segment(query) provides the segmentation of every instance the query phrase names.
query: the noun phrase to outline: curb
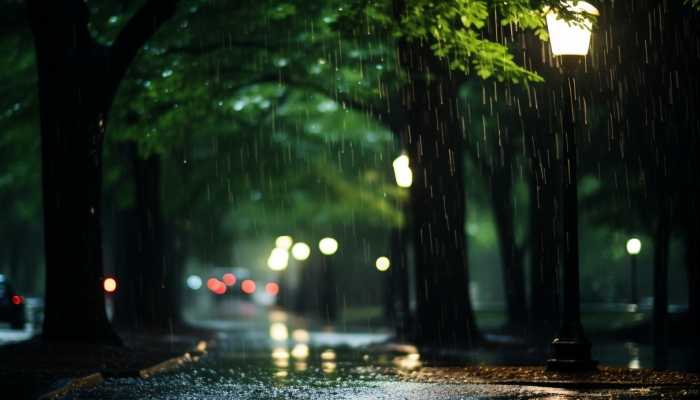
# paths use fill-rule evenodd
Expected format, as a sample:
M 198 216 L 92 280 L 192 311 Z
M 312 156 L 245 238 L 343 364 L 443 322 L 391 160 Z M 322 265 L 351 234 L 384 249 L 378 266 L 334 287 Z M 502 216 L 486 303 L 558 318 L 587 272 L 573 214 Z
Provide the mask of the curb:
M 66 384 L 59 388 L 43 394 L 38 397 L 37 400 L 51 400 L 60 398 L 76 390 L 94 387 L 100 385 L 107 379 L 121 377 L 131 377 L 143 379 L 147 379 L 154 376 L 179 367 L 190 362 L 196 362 L 207 353 L 208 342 L 202 340 L 198 342 L 194 350 L 139 370 L 133 370 L 122 373 L 116 373 L 103 371 L 90 374 L 86 376 L 72 379 Z

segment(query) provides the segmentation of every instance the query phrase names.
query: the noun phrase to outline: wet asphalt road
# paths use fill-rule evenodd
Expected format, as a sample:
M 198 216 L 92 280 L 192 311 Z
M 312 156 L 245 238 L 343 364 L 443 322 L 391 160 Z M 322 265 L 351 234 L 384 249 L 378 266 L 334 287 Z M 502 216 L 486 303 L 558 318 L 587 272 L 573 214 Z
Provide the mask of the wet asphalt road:
M 421 367 L 422 361 L 415 349 L 409 346 L 382 352 L 367 349 L 372 343 L 386 340 L 386 334 L 349 333 L 337 333 L 302 326 L 278 312 L 262 323 L 242 329 L 227 329 L 225 322 L 210 322 L 211 328 L 219 328 L 221 332 L 214 348 L 203 359 L 175 370 L 145 380 L 132 378 L 112 379 L 96 387 L 71 393 L 65 399 L 194 399 L 437 399 L 513 399 L 634 398 L 700 398 L 700 392 L 689 393 L 656 389 L 576 390 L 529 386 L 469 384 L 442 384 L 412 381 L 404 378 Z

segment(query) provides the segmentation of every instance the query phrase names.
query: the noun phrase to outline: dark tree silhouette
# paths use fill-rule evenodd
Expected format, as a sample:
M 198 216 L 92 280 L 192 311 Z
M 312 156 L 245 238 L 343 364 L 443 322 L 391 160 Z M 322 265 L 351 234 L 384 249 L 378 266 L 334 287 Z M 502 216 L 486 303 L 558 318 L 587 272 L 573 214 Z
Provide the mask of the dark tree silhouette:
M 130 20 L 110 46 L 99 44 L 88 30 L 89 12 L 86 2 L 79 0 L 27 0 L 28 14 L 34 37 L 38 71 L 42 150 L 42 180 L 45 234 L 46 268 L 46 303 L 43 338 L 50 341 L 70 341 L 120 343 L 119 339 L 110 326 L 106 316 L 101 283 L 103 272 L 101 225 L 102 148 L 109 112 L 116 92 L 127 70 L 140 48 L 175 11 L 175 0 L 150 0 Z

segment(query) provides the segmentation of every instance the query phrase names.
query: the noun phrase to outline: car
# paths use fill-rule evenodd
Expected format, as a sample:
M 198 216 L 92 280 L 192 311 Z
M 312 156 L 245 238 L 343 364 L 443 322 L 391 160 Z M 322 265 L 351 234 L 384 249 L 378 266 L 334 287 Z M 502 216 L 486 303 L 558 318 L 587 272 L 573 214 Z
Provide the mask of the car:
M 0 274 L 0 322 L 9 322 L 11 328 L 18 330 L 24 329 L 26 320 L 25 311 L 25 301 L 24 297 L 15 292 L 15 290 L 5 276 Z

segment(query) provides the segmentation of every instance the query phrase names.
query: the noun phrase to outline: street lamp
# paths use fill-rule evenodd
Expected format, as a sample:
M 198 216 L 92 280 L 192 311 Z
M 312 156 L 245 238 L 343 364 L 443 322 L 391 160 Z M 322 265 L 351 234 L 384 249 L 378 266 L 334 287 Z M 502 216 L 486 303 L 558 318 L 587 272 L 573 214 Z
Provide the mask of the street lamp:
M 567 1 L 566 8 L 576 17 L 574 22 L 562 19 L 553 9 L 547 10 L 546 17 L 553 55 L 559 59 L 567 74 L 563 89 L 564 102 L 561 115 L 561 125 L 564 137 L 563 184 L 565 250 L 563 274 L 563 312 L 561 325 L 556 338 L 552 341 L 553 357 L 547 361 L 547 369 L 555 371 L 595 371 L 597 363 L 591 359 L 591 344 L 585 336 L 580 319 L 578 228 L 577 155 L 575 134 L 576 130 L 576 87 L 574 73 L 588 51 L 590 42 L 592 25 L 592 16 L 598 15 L 598 9 L 584 1 Z
M 631 303 L 637 306 L 639 301 L 638 296 L 637 266 L 637 257 L 641 250 L 642 246 L 642 242 L 637 238 L 630 238 L 626 244 L 626 248 L 627 252 L 630 256 L 630 267 Z
M 395 179 L 398 186 L 404 188 L 409 188 L 412 184 L 413 175 L 409 165 L 409 158 L 406 154 L 402 154 L 395 159 L 392 164 L 394 171 Z

